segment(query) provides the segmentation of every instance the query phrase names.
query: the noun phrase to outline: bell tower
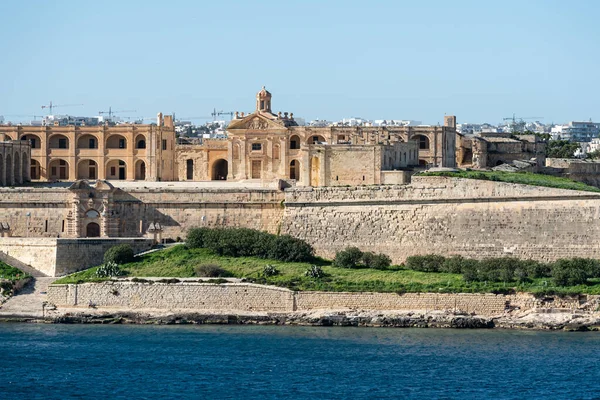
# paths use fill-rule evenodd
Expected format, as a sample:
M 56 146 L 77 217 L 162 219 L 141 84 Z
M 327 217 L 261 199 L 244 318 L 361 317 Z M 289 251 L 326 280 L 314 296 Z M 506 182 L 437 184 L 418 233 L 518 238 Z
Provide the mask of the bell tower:
M 257 98 L 256 106 L 256 110 L 262 112 L 267 112 L 271 113 L 271 100 L 272 96 L 270 92 L 269 92 L 265 89 L 264 85 L 261 90 L 257 93 L 256 100 Z

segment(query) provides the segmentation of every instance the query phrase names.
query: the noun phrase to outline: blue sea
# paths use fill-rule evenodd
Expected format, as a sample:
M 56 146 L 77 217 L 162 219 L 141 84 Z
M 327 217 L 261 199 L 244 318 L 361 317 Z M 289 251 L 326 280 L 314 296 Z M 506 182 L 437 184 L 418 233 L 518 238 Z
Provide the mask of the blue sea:
M 171 399 L 235 398 L 302 399 L 316 398 L 337 399 L 375 399 L 384 398 L 417 399 L 600 399 L 600 333 L 533 332 L 529 331 L 417 329 L 266 326 L 222 326 L 210 325 L 188 326 L 80 325 L 0 324 L 0 399 Z

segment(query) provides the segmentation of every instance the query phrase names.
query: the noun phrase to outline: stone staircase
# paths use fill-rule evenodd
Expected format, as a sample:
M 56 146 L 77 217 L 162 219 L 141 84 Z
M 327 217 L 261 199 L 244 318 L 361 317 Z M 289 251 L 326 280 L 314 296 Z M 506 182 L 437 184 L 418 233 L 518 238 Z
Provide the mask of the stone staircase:
M 19 293 L 9 299 L 0 306 L 0 318 L 18 317 L 43 318 L 42 305 L 47 297 L 46 293 L 49 285 L 58 278 L 50 277 L 34 277 Z

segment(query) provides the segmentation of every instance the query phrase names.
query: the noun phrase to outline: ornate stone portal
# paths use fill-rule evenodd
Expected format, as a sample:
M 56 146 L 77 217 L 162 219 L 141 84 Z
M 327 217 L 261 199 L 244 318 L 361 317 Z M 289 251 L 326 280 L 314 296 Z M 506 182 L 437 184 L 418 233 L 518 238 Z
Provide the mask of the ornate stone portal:
M 68 188 L 73 194 L 72 206 L 67 218 L 67 227 L 66 234 L 70 237 L 119 237 L 119 232 L 120 216 L 113 208 L 113 194 L 116 189 L 109 182 L 100 180 L 93 186 L 84 180 L 79 180 Z

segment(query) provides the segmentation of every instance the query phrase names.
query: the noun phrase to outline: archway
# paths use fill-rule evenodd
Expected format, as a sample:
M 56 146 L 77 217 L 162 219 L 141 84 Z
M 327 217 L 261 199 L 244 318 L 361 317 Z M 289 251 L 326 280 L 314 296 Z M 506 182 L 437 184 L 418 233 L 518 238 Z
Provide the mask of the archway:
M 30 170 L 30 179 L 33 180 L 38 180 L 40 179 L 41 171 L 41 166 L 40 164 L 37 160 L 31 159 Z
M 311 135 L 313 136 L 309 136 L 307 143 L 310 144 L 319 144 L 324 143 L 326 142 L 324 137 L 320 135 Z
M 13 176 L 13 170 L 12 157 L 10 153 L 9 152 L 6 156 L 5 169 L 5 176 L 6 176 L 4 184 L 7 186 L 11 186 L 14 185 Z
M 21 159 L 20 154 L 19 152 L 15 152 L 14 157 L 14 164 L 13 168 L 14 182 L 15 184 L 19 184 L 23 183 L 23 178 L 21 170 Z
M 22 136 L 21 139 L 22 140 L 28 141 L 30 144 L 32 149 L 37 149 L 41 148 L 41 142 L 40 138 L 36 135 L 31 134 L 27 134 Z
M 100 237 L 100 227 L 99 223 L 91 222 L 87 224 L 86 229 L 86 237 Z
M 141 135 L 136 136 L 135 141 L 135 148 L 138 149 L 146 149 L 146 141 L 145 136 L 140 134 Z
M 28 158 L 27 153 L 23 152 L 22 154 L 21 161 L 21 168 L 22 182 L 25 182 L 30 181 L 30 163 L 28 163 L 29 156 Z
M 48 147 L 51 149 L 68 149 L 69 147 L 69 139 L 65 136 L 60 134 L 56 134 L 51 136 L 48 143 Z
M 69 180 L 69 168 L 68 164 L 65 160 L 59 159 L 55 159 L 50 162 L 49 167 L 49 180 Z
M 78 139 L 77 144 L 77 148 L 82 149 L 97 149 L 98 147 L 98 140 L 96 136 L 87 134 L 83 135 Z
M 429 150 L 430 146 L 430 142 L 428 137 L 424 135 L 417 135 L 412 138 L 418 140 L 420 150 Z
M 115 134 L 110 136 L 109 136 L 107 140 L 106 141 L 106 148 L 111 149 L 126 149 L 127 147 L 127 142 L 125 137 L 121 135 Z
M 146 166 L 144 161 L 139 159 L 136 163 L 135 170 L 135 179 L 138 180 L 145 180 L 146 178 Z
M 97 179 L 98 167 L 97 163 L 93 160 L 83 160 L 79 162 L 77 169 L 77 179 L 89 179 L 93 180 Z
M 290 163 L 290 171 L 289 178 L 295 180 L 299 180 L 300 174 L 300 165 L 299 161 L 293 159 Z
M 288 147 L 292 150 L 296 149 L 300 149 L 300 139 L 298 135 L 292 135 L 290 138 L 290 147 Z
M 190 159 L 186 160 L 186 179 L 189 180 L 193 180 L 194 170 L 194 164 L 193 159 Z
M 227 179 L 228 171 L 228 163 L 227 161 L 223 159 L 219 159 L 213 163 L 212 172 L 212 180 L 225 180 Z
M 113 159 L 108 162 L 106 166 L 106 178 L 108 179 L 121 180 L 125 180 L 127 177 L 126 171 L 127 167 L 125 162 L 123 160 Z

